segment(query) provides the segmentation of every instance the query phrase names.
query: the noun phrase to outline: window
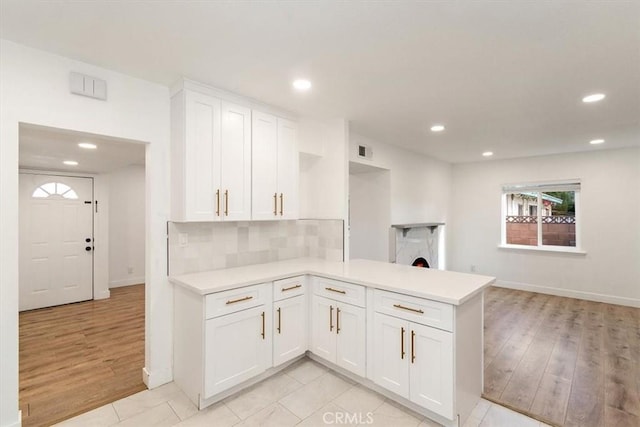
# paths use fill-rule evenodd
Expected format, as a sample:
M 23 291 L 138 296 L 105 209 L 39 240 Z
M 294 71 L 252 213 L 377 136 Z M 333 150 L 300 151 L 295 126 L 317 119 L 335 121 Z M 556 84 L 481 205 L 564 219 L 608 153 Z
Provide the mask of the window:
M 503 186 L 502 245 L 508 247 L 531 247 L 561 250 L 579 249 L 579 205 L 580 181 L 570 181 L 550 183 L 508 185 Z
M 75 191 L 65 184 L 61 183 L 50 182 L 44 184 L 37 188 L 35 190 L 32 194 L 32 198 L 47 198 L 56 195 L 61 196 L 66 199 L 79 199 Z

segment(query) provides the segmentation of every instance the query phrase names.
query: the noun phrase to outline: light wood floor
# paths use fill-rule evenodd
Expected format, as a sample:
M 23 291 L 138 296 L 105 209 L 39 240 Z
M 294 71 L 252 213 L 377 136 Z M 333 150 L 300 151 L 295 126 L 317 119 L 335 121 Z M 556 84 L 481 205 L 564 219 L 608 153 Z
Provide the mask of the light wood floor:
M 640 309 L 493 287 L 485 293 L 485 382 L 484 397 L 549 423 L 562 426 L 599 427 L 640 426 Z
M 19 395 L 23 426 L 46 426 L 146 389 L 142 379 L 142 368 L 144 364 L 144 284 L 111 289 L 111 298 L 23 312 L 19 316 Z

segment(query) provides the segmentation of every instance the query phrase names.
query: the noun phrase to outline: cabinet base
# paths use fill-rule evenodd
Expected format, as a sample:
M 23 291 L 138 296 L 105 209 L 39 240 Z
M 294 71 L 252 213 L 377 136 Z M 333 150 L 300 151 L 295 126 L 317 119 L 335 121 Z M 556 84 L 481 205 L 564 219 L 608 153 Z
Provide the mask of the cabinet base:
M 398 403 L 407 408 L 446 427 L 458 427 L 463 425 L 465 420 L 460 420 L 460 416 L 456 415 L 455 419 L 451 420 L 430 411 L 416 404 L 381 387 L 369 379 L 358 376 L 308 351 L 307 356 L 312 360 L 317 362 L 325 366 L 331 370 L 380 394 L 393 401 Z M 481 399 L 478 396 L 478 401 Z
M 201 410 L 230 396 L 262 381 L 285 369 L 306 356 L 303 354 L 284 363 L 275 367 L 270 368 L 261 374 L 231 388 L 208 398 L 204 399 L 200 395 L 199 402 L 193 402 Z

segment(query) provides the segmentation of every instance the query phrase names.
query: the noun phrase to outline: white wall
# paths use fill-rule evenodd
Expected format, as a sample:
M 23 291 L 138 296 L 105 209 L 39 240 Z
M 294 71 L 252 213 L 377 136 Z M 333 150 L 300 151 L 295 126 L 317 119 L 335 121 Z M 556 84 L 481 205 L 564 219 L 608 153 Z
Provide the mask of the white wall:
M 312 144 L 321 145 L 322 149 L 318 150 L 323 156 L 315 156 L 304 154 L 300 154 L 300 217 L 315 219 L 346 219 L 346 201 L 348 189 L 348 167 L 347 152 L 348 124 L 342 119 L 323 122 L 304 118 L 299 120 L 299 137 L 301 146 Z
M 452 185 L 451 164 L 436 159 L 364 137 L 355 133 L 351 133 L 350 138 L 349 161 L 356 162 L 390 170 L 391 190 L 391 224 L 398 224 L 432 222 L 446 222 Z M 359 143 L 373 148 L 373 156 L 371 160 L 362 159 L 357 156 Z
M 390 213 L 390 173 L 387 169 L 363 173 L 350 173 L 349 178 L 349 221 L 350 259 L 368 259 L 386 262 L 390 261 L 389 252 L 389 228 L 391 224 Z
M 108 174 L 110 203 L 109 210 L 109 288 L 144 283 L 145 261 L 145 167 L 138 165 L 133 165 L 119 169 Z
M 146 196 L 147 215 L 146 228 L 146 276 L 148 285 L 146 290 L 145 371 L 150 375 L 146 379 L 152 388 L 172 379 L 172 336 L 167 331 L 172 331 L 172 289 L 166 277 L 166 242 L 164 234 L 169 206 L 169 178 L 166 172 L 169 168 L 169 90 L 165 87 L 130 77 L 101 68 L 40 51 L 2 40 L 0 44 L 0 195 L 0 329 L 0 426 L 12 426 L 18 424 L 18 252 L 18 123 L 23 122 L 148 142 L 146 157 L 146 176 L 149 186 Z M 106 80 L 108 85 L 108 98 L 106 102 L 69 94 L 69 71 L 85 73 Z
M 449 252 L 452 270 L 469 272 L 471 264 L 477 265 L 478 273 L 495 276 L 504 286 L 615 303 L 640 306 L 640 148 L 617 150 L 601 150 L 579 153 L 499 161 L 454 165 L 454 197 L 452 201 L 452 215 Z M 499 249 L 501 226 L 501 188 L 503 184 L 568 179 L 581 179 L 580 228 L 582 232 L 582 247 L 587 253 L 583 255 Z
M 452 190 L 452 168 L 451 164 L 417 153 L 371 139 L 352 132 L 350 136 L 349 161 L 390 170 L 390 224 L 398 224 L 436 222 L 448 224 L 440 230 L 440 249 L 438 268 L 448 268 L 445 255 L 446 230 L 448 229 L 450 199 Z M 358 156 L 358 145 L 365 145 L 373 149 L 373 159 L 363 159 Z M 388 246 L 389 235 L 386 240 Z

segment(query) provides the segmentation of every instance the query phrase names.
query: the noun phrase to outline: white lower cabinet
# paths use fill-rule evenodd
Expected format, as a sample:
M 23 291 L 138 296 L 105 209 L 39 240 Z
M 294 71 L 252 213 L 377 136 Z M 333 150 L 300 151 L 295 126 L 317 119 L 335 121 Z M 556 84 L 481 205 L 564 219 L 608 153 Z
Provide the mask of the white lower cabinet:
M 374 313 L 374 382 L 383 387 L 423 407 L 448 418 L 453 418 L 453 338 L 451 333 L 379 313 Z
M 366 316 L 364 308 L 341 302 L 313 294 L 311 311 L 312 335 L 312 346 L 310 350 L 315 354 L 331 362 L 360 376 L 364 377 L 366 372 L 366 347 L 365 343 L 366 335 L 365 329 L 366 325 Z
M 271 366 L 271 337 L 269 325 L 271 317 L 264 305 L 208 320 L 207 319 L 205 328 L 204 398 L 210 397 L 261 373 Z
M 305 353 L 307 346 L 307 312 L 305 294 L 275 302 L 273 309 L 274 316 L 273 327 L 273 365 L 277 366 Z

